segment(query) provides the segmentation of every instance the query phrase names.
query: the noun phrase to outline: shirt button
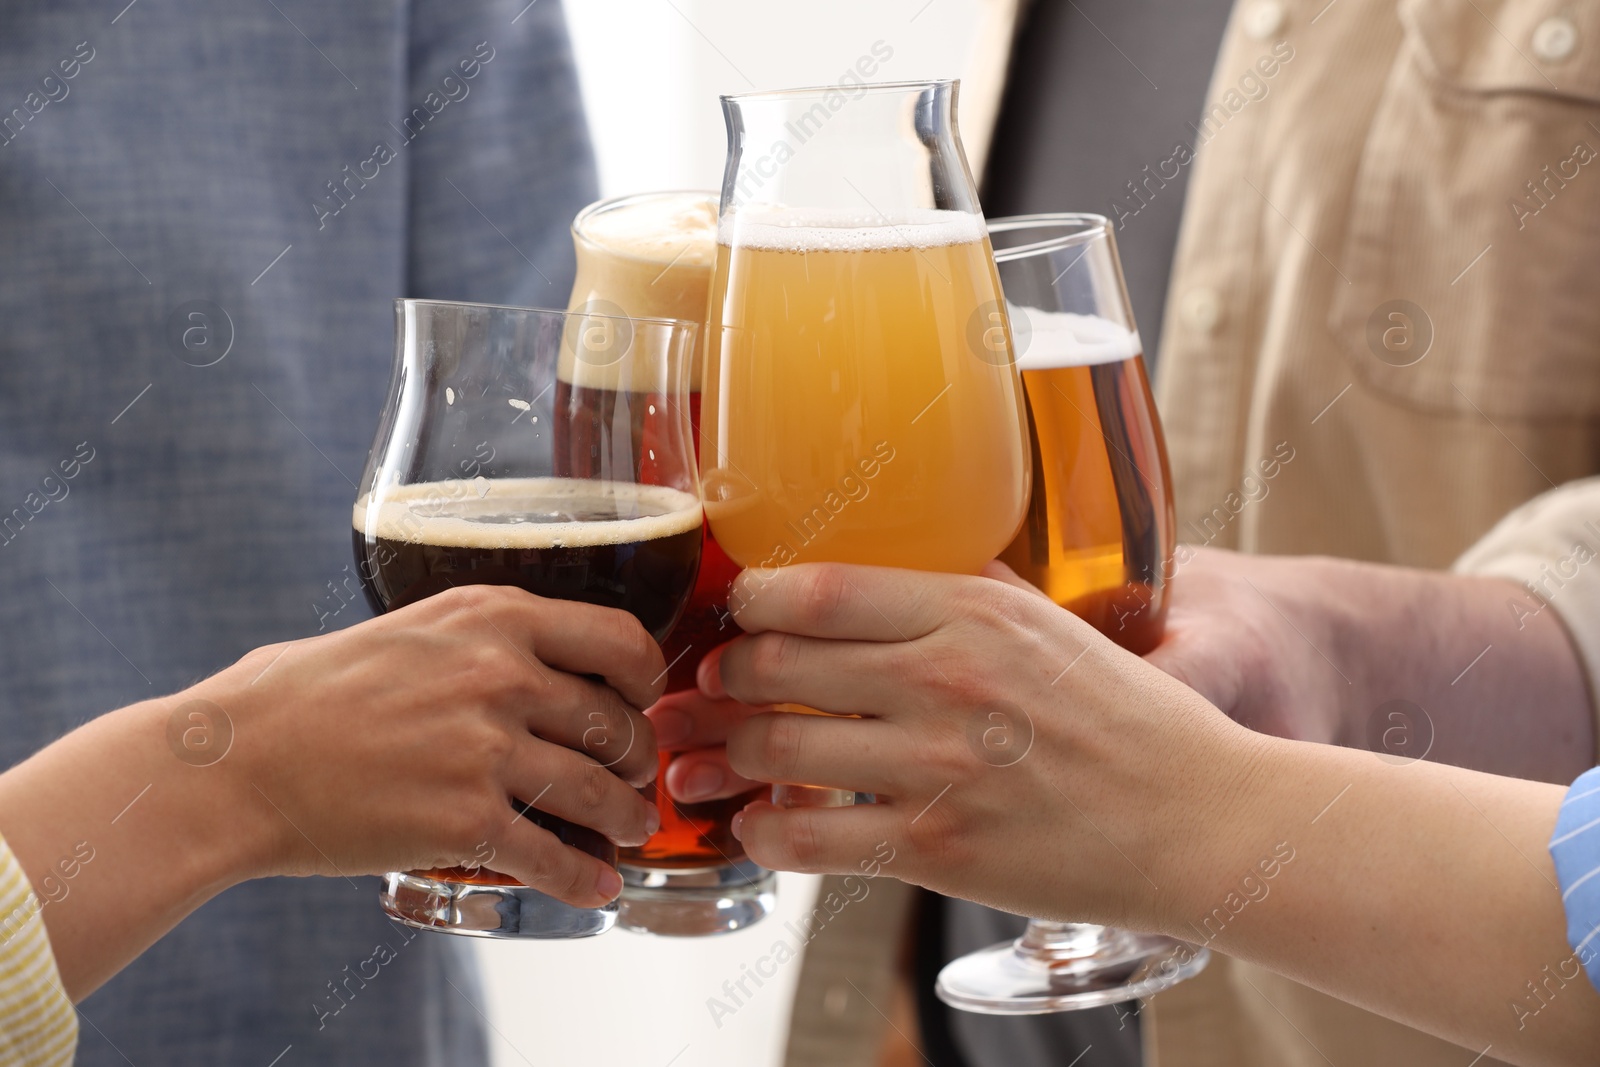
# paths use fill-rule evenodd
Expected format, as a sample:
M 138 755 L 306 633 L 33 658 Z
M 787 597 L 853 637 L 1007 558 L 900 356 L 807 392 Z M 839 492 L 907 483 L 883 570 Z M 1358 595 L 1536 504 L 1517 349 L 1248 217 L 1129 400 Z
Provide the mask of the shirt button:
M 1257 0 L 1246 8 L 1243 18 L 1243 28 L 1247 36 L 1256 41 L 1264 41 L 1276 35 L 1282 27 L 1285 20 L 1285 8 L 1281 0 Z
M 1532 49 L 1537 57 L 1546 62 L 1555 63 L 1566 59 L 1575 51 L 1578 41 L 1577 29 L 1570 19 L 1560 16 L 1554 16 L 1546 19 L 1537 26 L 1532 37 Z
M 1191 290 L 1184 295 L 1181 304 L 1181 312 L 1184 320 L 1192 330 L 1203 335 L 1212 335 L 1220 323 L 1222 315 L 1221 303 L 1214 289 L 1202 287 Z

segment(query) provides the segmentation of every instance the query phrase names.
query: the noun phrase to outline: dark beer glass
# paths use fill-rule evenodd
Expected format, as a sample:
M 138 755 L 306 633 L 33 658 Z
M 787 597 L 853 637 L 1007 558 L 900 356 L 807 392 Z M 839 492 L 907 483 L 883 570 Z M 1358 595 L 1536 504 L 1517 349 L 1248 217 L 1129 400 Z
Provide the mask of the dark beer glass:
M 352 517 L 352 535 L 361 580 L 376 611 L 388 611 L 464 584 L 513 584 L 538 595 L 617 608 L 631 613 L 660 642 L 682 614 L 698 574 L 703 521 L 689 417 L 688 376 L 698 329 L 697 323 L 418 300 L 396 301 L 396 361 L 388 399 Z M 480 856 L 453 868 L 387 874 L 380 902 L 391 917 L 414 927 L 477 935 L 552 939 L 597 935 L 615 924 L 618 904 L 590 910 L 569 906 L 493 871 L 493 856 Z M 537 810 L 538 797 L 507 797 L 507 821 L 521 814 L 573 847 L 615 865 L 618 848 L 599 833 Z M 604 766 L 616 763 L 633 741 L 596 730 L 585 736 L 584 752 Z M 487 625 L 485 640 L 502 640 Z
M 988 224 L 1026 399 L 1033 477 L 1024 525 L 1000 557 L 1023 577 L 1126 649 L 1143 654 L 1162 640 L 1175 541 L 1175 523 L 1166 451 L 1110 223 L 1097 215 L 1059 214 L 997 219 Z M 1207 963 L 1208 950 L 1169 938 L 1095 925 L 1030 920 L 1023 937 L 960 958 L 943 968 L 935 990 L 951 1006 L 987 1014 L 1034 1014 L 1079 1009 L 1147 997 L 1197 973 Z
M 663 935 L 702 936 L 742 929 L 765 917 L 776 907 L 776 876 L 749 860 L 731 830 L 731 820 L 748 803 L 771 792 L 764 786 L 735 797 L 698 803 L 677 802 L 665 789 L 666 769 L 675 753 L 662 750 L 658 779 L 642 791 L 661 811 L 661 828 L 642 846 L 620 850 L 619 865 L 625 884 L 618 923 L 626 929 Z M 716 248 L 717 193 L 664 190 L 596 202 L 579 213 L 572 224 L 577 270 L 568 310 L 703 321 Z M 728 610 L 730 585 L 740 571 L 705 528 L 700 571 L 690 603 L 663 648 L 669 667 L 667 693 L 695 689 L 697 666 L 709 651 L 740 633 Z M 689 383 L 691 417 L 697 446 L 700 422 L 701 372 L 706 334 L 703 327 Z

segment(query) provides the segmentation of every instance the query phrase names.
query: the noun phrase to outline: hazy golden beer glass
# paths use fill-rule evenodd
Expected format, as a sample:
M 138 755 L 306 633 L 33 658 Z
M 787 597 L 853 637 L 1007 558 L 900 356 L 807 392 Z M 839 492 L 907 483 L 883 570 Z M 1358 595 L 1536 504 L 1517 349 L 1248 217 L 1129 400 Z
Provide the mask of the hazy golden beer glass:
M 703 325 L 690 379 L 689 410 L 698 442 L 705 315 L 716 247 L 717 197 L 712 192 L 676 191 L 641 194 L 597 202 L 579 212 L 572 225 L 577 271 L 568 311 L 602 315 L 690 320 Z M 730 829 L 733 816 L 762 791 L 701 803 L 678 803 L 665 790 L 666 769 L 675 753 L 663 751 L 657 780 L 640 791 L 661 811 L 661 828 L 642 846 L 620 849 L 617 863 L 626 883 L 617 920 L 622 927 L 651 933 L 694 936 L 739 930 L 769 914 L 776 904 L 776 876 L 751 862 Z M 728 614 L 729 587 L 740 569 L 718 546 L 708 529 L 703 532 L 699 574 L 688 606 L 662 647 L 668 665 L 667 693 L 695 688 L 698 663 L 710 650 L 740 633 Z M 613 404 L 612 391 L 628 387 L 571 358 L 564 358 L 558 376 L 557 407 Z M 627 321 L 608 317 L 599 323 Z
M 1014 369 L 973 356 L 968 326 L 999 302 L 999 284 L 980 217 L 956 211 L 915 211 L 895 222 L 857 216 L 816 216 L 779 209 L 738 219 L 718 251 L 713 301 L 702 453 L 716 456 L 705 466 L 712 527 L 728 554 L 747 567 L 835 561 L 975 574 L 1013 536 L 1024 501 L 1027 466 L 1015 426 L 1020 389 Z
M 931 82 L 724 96 L 730 142 L 709 311 L 701 455 L 708 519 L 718 541 L 736 562 L 755 569 L 824 560 L 973 574 L 999 553 L 1016 532 L 1026 503 L 1029 477 L 1020 379 L 1012 361 L 997 273 L 955 126 L 956 83 Z M 787 803 L 846 802 L 840 794 L 779 786 L 774 798 Z
M 994 220 L 989 224 L 1028 406 L 1034 482 L 1023 528 L 1002 556 L 1019 574 L 1123 646 L 1142 653 L 1161 641 L 1176 532 L 1166 453 L 1111 228 L 1106 218 L 1090 215 L 1043 215 Z M 1089 924 L 1034 920 L 1019 938 L 956 959 L 942 968 L 935 990 L 942 1000 L 964 1010 L 993 1014 L 1031 1014 L 1080 1009 L 1147 997 L 1197 973 L 1208 962 L 1207 950 L 1168 938 Z

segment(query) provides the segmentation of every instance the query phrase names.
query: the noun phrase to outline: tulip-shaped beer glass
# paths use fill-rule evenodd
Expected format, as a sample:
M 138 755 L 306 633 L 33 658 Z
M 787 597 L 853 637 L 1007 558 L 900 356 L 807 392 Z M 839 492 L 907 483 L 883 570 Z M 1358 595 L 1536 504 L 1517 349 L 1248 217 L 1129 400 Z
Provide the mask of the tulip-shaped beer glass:
M 690 431 L 687 378 L 698 328 L 697 323 L 417 300 L 397 301 L 397 354 L 389 396 L 353 515 L 353 538 L 360 576 L 376 611 L 387 611 L 464 584 L 511 584 L 543 596 L 628 610 L 658 642 L 672 629 L 690 596 L 700 559 L 702 516 Z M 498 937 L 570 938 L 602 933 L 616 922 L 617 904 L 597 909 L 574 908 L 495 872 L 491 855 L 452 868 L 387 874 L 381 902 L 391 917 L 417 927 Z M 506 797 L 505 818 L 525 817 L 572 847 L 615 865 L 617 847 L 601 834 L 548 813 L 566 806 L 530 781 L 526 795 Z M 583 752 L 604 766 L 617 763 L 633 740 L 597 727 L 584 733 Z M 507 640 L 486 624 L 486 642 Z
M 996 220 L 989 224 L 1027 399 L 1033 459 L 1032 495 L 1021 532 L 1001 556 L 1016 572 L 1125 648 L 1143 654 L 1160 642 L 1176 531 L 1166 452 L 1110 226 L 1100 215 L 1042 215 Z M 1093 925 L 1030 920 L 1022 937 L 953 961 L 940 973 L 936 993 L 954 1007 L 988 1014 L 1034 1014 L 1086 1008 L 1149 996 L 1197 973 L 1208 960 L 1207 950 L 1168 938 Z

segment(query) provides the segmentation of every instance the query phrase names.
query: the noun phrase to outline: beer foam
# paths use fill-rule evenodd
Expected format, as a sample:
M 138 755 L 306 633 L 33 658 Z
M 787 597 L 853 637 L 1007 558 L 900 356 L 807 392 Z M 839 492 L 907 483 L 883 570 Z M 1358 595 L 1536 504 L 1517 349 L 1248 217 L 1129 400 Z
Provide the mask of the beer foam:
M 1142 355 L 1142 345 L 1138 332 L 1101 317 L 1065 312 L 1048 312 L 1031 308 L 1025 309 L 1008 303 L 1007 308 L 1019 345 L 1025 348 L 1017 363 L 1018 369 L 1024 371 L 1095 365 L 1124 361 Z M 1021 324 L 1025 319 L 1031 332 L 1023 344 Z
M 486 549 L 538 549 L 591 547 L 638 543 L 698 530 L 702 522 L 701 504 L 694 495 L 668 487 L 565 478 L 478 478 L 387 487 L 379 491 L 376 507 L 364 496 L 353 507 L 353 527 L 367 537 L 446 547 Z M 568 503 L 613 503 L 623 518 L 574 521 L 495 522 L 491 518 L 524 509 L 555 510 Z
M 710 267 L 714 263 L 717 231 L 717 202 L 709 193 L 664 193 L 636 198 L 626 203 L 588 215 L 575 224 L 581 237 L 612 253 L 656 263 Z
M 915 209 L 896 216 L 788 207 L 745 207 L 720 221 L 717 240 L 723 245 L 789 252 L 840 251 L 886 251 L 911 248 L 929 248 L 976 242 L 988 235 L 981 215 L 951 210 Z

